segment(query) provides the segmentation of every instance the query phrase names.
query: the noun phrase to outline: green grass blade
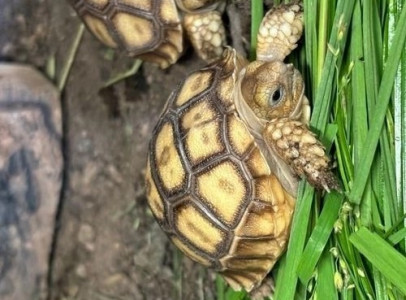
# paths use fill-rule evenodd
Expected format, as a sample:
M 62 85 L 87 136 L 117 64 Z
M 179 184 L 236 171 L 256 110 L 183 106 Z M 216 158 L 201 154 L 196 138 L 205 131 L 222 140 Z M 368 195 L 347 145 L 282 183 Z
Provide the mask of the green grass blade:
M 72 44 L 68 52 L 68 55 L 67 60 L 64 65 L 61 71 L 58 79 L 56 84 L 59 91 L 62 92 L 65 87 L 68 78 L 78 50 L 83 36 L 85 26 L 82 24 L 80 24 L 76 33 Z
M 335 111 L 335 121 L 337 125 L 338 130 L 337 131 L 336 146 L 337 144 L 337 158 L 342 181 L 344 185 L 344 189 L 347 191 L 349 188 L 348 183 L 353 181 L 353 167 L 351 155 L 351 150 L 349 146 L 349 142 L 346 133 L 346 118 L 343 105 L 342 105 L 341 101 L 337 101 Z M 341 91 L 337 97 L 339 99 L 343 98 L 342 92 Z
M 317 66 L 316 72 L 317 76 L 312 79 L 316 81 L 316 87 L 320 82 L 320 78 L 327 50 L 328 32 L 329 29 L 328 24 L 328 19 L 329 15 L 328 12 L 331 4 L 331 0 L 320 0 L 320 13 L 319 24 L 318 29 L 319 27 L 318 33 Z
M 406 239 L 406 228 L 404 227 L 395 233 L 389 236 L 388 239 L 393 245 L 395 245 Z
M 385 279 L 379 271 L 375 268 L 373 268 L 373 274 L 375 286 L 376 295 L 376 299 L 379 300 L 386 300 L 388 299 L 386 287 L 386 281 Z
M 362 155 L 363 159 L 359 167 L 355 171 L 355 175 L 353 189 L 349 196 L 350 200 L 354 203 L 359 204 L 365 188 L 372 164 L 376 149 L 384 122 L 396 73 L 406 37 L 406 9 L 403 8 L 396 30 L 394 40 L 388 55 L 391 59 L 387 62 L 380 85 L 377 102 L 372 113 L 374 119 L 368 132 Z
M 313 8 L 317 5 L 315 0 L 308 0 L 304 2 L 304 3 L 305 35 L 305 45 L 306 59 L 306 63 L 308 70 L 305 74 L 312 79 L 307 78 L 306 83 L 309 88 L 309 92 L 308 97 L 311 98 L 314 96 L 314 92 L 318 86 L 319 82 L 318 78 L 321 77 L 317 74 L 318 68 L 313 67 L 318 60 L 317 56 L 318 52 L 317 27 L 317 22 L 318 12 Z
M 406 213 L 406 132 L 406 54 L 402 53 L 401 59 L 398 70 L 396 75 L 393 93 L 394 121 L 395 125 L 394 130 L 395 156 L 396 190 L 398 198 L 398 203 L 400 210 Z M 393 42 L 395 27 L 397 21 L 398 13 L 402 6 L 406 6 L 405 3 L 399 0 L 390 0 L 389 25 L 388 24 L 389 43 Z M 403 244 L 403 250 L 406 246 L 406 238 Z M 404 226 L 406 226 L 406 219 L 404 222 Z
M 223 278 L 219 275 L 217 275 L 216 278 L 216 299 L 219 300 L 249 300 L 249 298 L 246 292 L 244 291 L 234 291 L 231 287 L 227 286 Z
M 397 218 L 403 213 L 399 211 L 397 203 L 396 189 L 395 166 L 394 158 L 392 154 L 393 152 L 391 147 L 392 141 L 389 142 L 388 129 L 385 123 L 380 140 L 380 145 L 382 152 L 383 168 L 382 172 L 385 179 L 385 194 L 382 198 L 385 203 L 387 203 L 390 218 L 390 222 L 385 223 L 385 227 L 390 227 Z
M 334 142 L 335 138 L 337 134 L 338 128 L 336 124 L 327 124 L 326 130 L 323 137 L 321 141 L 326 148 L 326 152 L 329 153 Z
M 349 240 L 350 235 L 353 229 L 353 223 L 354 221 L 350 215 L 349 207 L 348 203 L 344 203 L 343 208 L 340 214 L 340 221 L 341 225 L 336 228 L 341 229 L 336 232 L 337 242 L 338 240 L 337 247 L 339 249 L 340 259 L 345 262 L 346 271 L 347 275 L 352 282 L 355 287 L 355 294 L 359 296 L 359 299 L 367 299 L 367 294 L 373 295 L 373 290 L 371 285 L 369 281 L 366 277 L 361 277 L 358 272 L 358 269 L 362 270 L 365 274 L 364 268 L 360 254 L 354 247 Z M 348 289 L 345 289 L 344 293 L 348 293 Z
M 371 264 L 375 267 L 390 281 L 406 296 L 406 257 L 397 252 L 391 245 L 381 238 L 378 234 L 370 232 L 369 230 L 362 226 L 358 231 L 351 235 L 350 240 L 353 245 L 366 257 Z
M 319 263 L 317 280 L 316 291 L 316 299 L 326 299 L 333 300 L 338 299 L 337 290 L 334 284 L 334 268 L 332 256 L 328 249 L 325 249 Z
M 233 289 L 229 288 L 228 288 L 225 294 L 225 300 L 248 300 L 250 299 L 246 292 L 240 291 L 234 291 Z
M 352 113 L 351 119 L 352 123 L 351 140 L 353 147 L 353 160 L 354 168 L 357 168 L 362 159 L 362 153 L 368 129 L 367 100 L 366 93 L 366 82 L 364 64 L 363 35 L 361 5 L 360 1 L 357 1 L 355 6 L 352 27 L 352 31 L 350 49 L 350 57 L 354 65 L 351 75 L 351 91 L 352 95 L 351 99 Z M 372 219 L 371 213 L 372 199 L 371 194 L 369 189 L 367 189 L 368 193 L 365 193 L 362 203 L 361 216 L 361 220 L 362 224 L 367 225 L 371 223 Z M 351 174 L 350 183 L 353 183 L 354 174 Z
M 378 92 L 381 73 L 380 62 L 382 59 L 382 39 L 381 35 L 374 35 L 374 27 L 380 26 L 379 19 L 374 18 L 374 9 L 376 9 L 376 5 L 371 1 L 364 1 L 363 4 L 363 33 L 364 37 L 363 41 L 364 45 L 365 69 L 366 93 L 369 100 L 373 104 L 375 104 Z M 369 118 L 372 118 L 371 114 Z
M 306 246 L 298 266 L 298 274 L 300 279 L 305 286 L 307 284 L 311 277 L 326 245 L 329 237 L 333 229 L 334 224 L 337 219 L 343 197 L 344 196 L 336 192 L 332 192 L 326 196 L 324 206 L 320 216 Z
M 366 1 L 363 6 L 364 18 L 363 26 L 364 32 L 365 77 L 369 112 L 369 119 L 370 123 L 376 122 L 372 111 L 377 102 L 379 84 L 381 79 L 382 71 L 383 52 L 382 30 L 381 20 L 378 11 L 378 6 L 370 1 Z M 377 172 L 373 172 L 372 176 L 376 175 L 378 178 L 372 178 L 380 184 L 382 183 L 386 186 L 380 189 L 386 192 L 379 195 L 384 206 L 385 216 L 385 227 L 388 228 L 392 225 L 393 220 L 397 218 L 398 214 L 398 209 L 396 204 L 395 179 L 395 174 L 392 150 L 390 147 L 391 141 L 389 141 L 388 127 L 384 124 L 384 129 L 381 131 L 380 142 L 381 155 L 378 156 L 375 164 L 378 168 Z M 387 123 L 390 119 L 390 114 L 386 114 Z M 366 221 L 365 226 L 370 225 Z M 365 197 L 365 200 L 371 200 Z
M 338 2 L 334 23 L 329 42 L 329 51 L 327 51 L 326 58 L 323 67 L 320 84 L 319 83 L 315 97 L 313 114 L 311 120 L 311 126 L 318 130 L 320 133 L 324 133 L 330 111 L 332 102 L 331 99 L 331 93 L 334 83 L 334 78 L 337 68 L 339 68 L 341 64 L 343 51 L 345 46 L 348 29 L 350 23 L 355 2 L 354 0 L 350 0 L 346 1 L 342 0 Z
M 250 59 L 251 61 L 255 60 L 256 56 L 257 40 L 257 34 L 264 14 L 263 9 L 263 1 L 261 0 L 252 0 L 251 3 L 251 42 L 250 55 Z
M 138 59 L 136 59 L 133 64 L 131 68 L 113 76 L 104 83 L 102 87 L 105 88 L 115 84 L 120 81 L 132 76 L 138 72 L 143 62 L 142 60 Z
M 295 213 L 293 218 L 292 225 L 291 235 L 288 247 L 286 262 L 284 267 L 284 271 L 278 279 L 276 286 L 275 297 L 276 300 L 283 299 L 294 299 L 295 292 L 298 278 L 296 271 L 304 246 L 309 219 L 308 217 L 310 213 L 312 204 L 314 189 L 308 185 L 305 185 L 303 181 L 300 185 L 298 195 L 298 199 L 300 199 L 296 205 Z
M 219 300 L 226 300 L 225 297 L 226 286 L 224 281 L 221 277 L 221 276 L 217 274 L 216 277 L 216 282 L 215 280 L 216 288 L 216 298 Z

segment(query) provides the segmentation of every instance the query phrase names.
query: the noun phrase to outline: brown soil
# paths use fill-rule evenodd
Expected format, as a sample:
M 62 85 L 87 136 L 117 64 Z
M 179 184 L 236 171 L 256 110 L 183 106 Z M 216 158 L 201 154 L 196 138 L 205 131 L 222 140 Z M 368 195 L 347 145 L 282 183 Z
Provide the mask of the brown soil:
M 172 90 L 186 75 L 204 64 L 189 49 L 178 63 L 165 71 L 145 62 L 135 75 L 103 90 L 103 84 L 113 77 L 131 67 L 135 61 L 106 48 L 85 31 L 61 96 L 64 124 L 64 147 L 65 167 L 63 189 L 51 259 L 52 268 L 49 277 L 51 299 L 214 299 L 214 274 L 181 256 L 169 242 L 153 219 L 145 200 L 143 175 L 150 135 L 168 96 Z M 55 58 L 57 75 L 50 80 L 57 82 L 62 68 L 67 62 L 68 55 L 80 23 L 67 1 L 41 0 L 0 0 L 0 60 L 25 62 L 39 68 L 44 74 L 48 63 Z M 240 1 L 238 8 L 228 9 L 228 15 L 235 19 L 237 13 L 242 20 L 241 25 L 246 38 L 247 24 L 247 8 L 238 9 L 247 5 L 245 1 Z M 241 38 L 241 29 L 238 24 L 231 24 L 231 37 L 234 45 L 240 48 L 246 46 L 246 40 Z

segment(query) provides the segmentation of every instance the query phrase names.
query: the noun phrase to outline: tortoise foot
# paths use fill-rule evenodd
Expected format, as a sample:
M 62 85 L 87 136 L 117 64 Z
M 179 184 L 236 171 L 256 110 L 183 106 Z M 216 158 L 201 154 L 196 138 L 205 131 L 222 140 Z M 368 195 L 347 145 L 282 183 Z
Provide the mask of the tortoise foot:
M 265 130 L 265 138 L 268 144 L 292 169 L 298 176 L 305 177 L 308 182 L 317 188 L 326 190 L 328 192 L 333 189 L 340 190 L 339 185 L 334 175 L 331 171 L 330 161 L 325 152 L 325 148 L 312 132 L 303 123 L 286 119 L 278 119 L 270 122 Z
M 270 277 L 266 277 L 261 284 L 261 285 L 256 288 L 250 292 L 250 295 L 251 299 L 256 300 L 273 299 L 273 296 L 275 288 L 274 282 L 272 278 Z

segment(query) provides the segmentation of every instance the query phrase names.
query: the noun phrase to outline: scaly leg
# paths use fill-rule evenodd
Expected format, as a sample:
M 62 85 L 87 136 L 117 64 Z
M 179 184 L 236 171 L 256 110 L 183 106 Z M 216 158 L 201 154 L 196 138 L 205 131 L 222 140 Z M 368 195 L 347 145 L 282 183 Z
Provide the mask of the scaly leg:
M 226 45 L 226 40 L 225 29 L 221 18 L 221 14 L 217 11 L 207 11 L 209 12 L 193 13 L 187 13 L 184 18 L 184 26 L 191 42 L 199 57 L 208 62 L 211 62 L 221 57 L 221 55 Z
M 323 145 L 307 127 L 307 126 L 300 122 L 287 119 L 277 119 L 268 123 L 264 131 L 264 139 L 267 145 L 273 149 L 292 169 L 298 176 L 306 178 L 311 184 L 317 188 L 324 189 L 329 192 L 332 189 L 340 189 L 335 177 L 331 171 L 329 165 L 329 159 L 326 154 Z
M 288 5 L 281 5 L 270 10 L 264 17 L 260 27 L 258 35 L 257 54 L 257 60 L 266 61 L 271 61 L 276 60 L 283 61 L 285 57 L 291 53 L 291 51 L 297 47 L 297 42 L 301 37 L 303 29 L 303 7 L 299 4 L 290 4 Z

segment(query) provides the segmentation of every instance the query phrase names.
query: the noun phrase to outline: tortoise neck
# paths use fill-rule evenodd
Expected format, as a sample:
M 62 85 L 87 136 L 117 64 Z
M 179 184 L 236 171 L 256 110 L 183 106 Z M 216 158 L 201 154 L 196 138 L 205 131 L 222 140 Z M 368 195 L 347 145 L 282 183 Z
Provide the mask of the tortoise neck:
M 269 121 L 257 117 L 251 108 L 244 99 L 241 90 L 241 82 L 245 74 L 245 67 L 238 73 L 238 77 L 236 81 L 236 87 L 234 91 L 235 107 L 239 116 L 246 125 L 253 136 L 257 144 L 264 156 L 272 172 L 279 180 L 286 191 L 293 197 L 297 195 L 298 179 L 292 171 L 288 164 L 287 164 L 276 154 L 274 150 L 269 147 L 264 140 L 263 133 Z
M 238 73 L 238 77 L 236 81 L 236 87 L 234 96 L 236 109 L 240 117 L 248 127 L 250 132 L 256 137 L 261 137 L 264 129 L 266 125 L 266 121 L 261 119 L 257 117 L 251 108 L 244 99 L 241 88 L 241 83 L 244 77 L 246 72 L 246 68 L 244 68 Z

